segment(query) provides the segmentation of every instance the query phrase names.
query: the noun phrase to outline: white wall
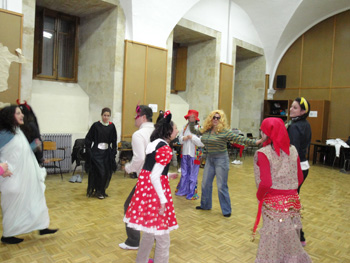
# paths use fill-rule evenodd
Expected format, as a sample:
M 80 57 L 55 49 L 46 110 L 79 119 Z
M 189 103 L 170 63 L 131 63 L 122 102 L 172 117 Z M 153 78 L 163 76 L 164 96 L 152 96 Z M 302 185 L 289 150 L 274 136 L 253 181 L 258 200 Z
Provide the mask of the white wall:
M 186 115 L 187 115 L 189 108 L 189 104 L 183 99 L 178 95 L 174 94 L 170 94 L 170 105 L 169 110 L 170 110 L 172 114 L 172 118 L 173 122 L 177 125 L 179 132 L 187 122 L 184 117 Z
M 119 0 L 124 12 L 126 19 L 126 39 L 148 44 L 159 47 L 166 48 L 166 43 L 169 36 L 176 24 L 191 7 L 200 0 L 146 0 Z
M 262 45 L 258 35 L 251 20 L 244 10 L 229 0 L 216 0 L 214 5 L 212 0 L 202 0 L 188 11 L 183 18 L 187 19 L 215 30 L 221 32 L 221 49 L 220 62 L 232 64 L 232 38 L 236 38 L 257 46 L 261 47 Z
M 22 0 L 0 0 L 0 8 L 15 12 L 20 13 L 22 13 Z
M 82 90 L 78 84 L 72 83 L 71 84 L 46 81 L 33 80 L 33 88 L 31 105 L 37 117 L 41 132 L 42 133 L 79 133 L 86 134 L 88 129 L 89 107 L 89 98 L 86 93 Z
M 141 0 L 120 0 L 122 6 L 126 17 L 126 38 L 132 40 L 157 46 L 166 48 L 166 42 L 170 33 L 174 28 L 180 19 L 184 18 L 213 29 L 222 33 L 221 52 L 221 62 L 232 64 L 230 55 L 232 51 L 231 46 L 232 38 L 234 37 L 257 46 L 261 47 L 261 42 L 251 20 L 245 12 L 238 5 L 231 3 L 231 0 L 215 0 L 215 4 L 212 0 L 179 0 L 175 1 L 171 0 L 151 0 L 147 1 Z

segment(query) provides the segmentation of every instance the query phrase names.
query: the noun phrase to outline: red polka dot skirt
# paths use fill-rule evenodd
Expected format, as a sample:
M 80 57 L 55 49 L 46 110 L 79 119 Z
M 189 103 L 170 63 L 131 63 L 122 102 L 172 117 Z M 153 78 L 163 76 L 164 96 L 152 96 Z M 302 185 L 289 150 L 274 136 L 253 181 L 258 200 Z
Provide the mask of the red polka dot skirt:
M 171 191 L 170 189 L 168 176 L 164 175 L 160 177 L 162 189 L 167 200 L 165 207 L 165 211 L 163 215 L 159 215 L 160 201 L 158 196 L 151 182 L 150 176 L 151 172 L 146 170 L 142 170 L 139 176 L 135 191 L 124 218 L 124 222 L 130 227 L 142 231 L 159 235 L 171 232 L 170 231 L 178 228 L 173 202 Z M 168 164 L 172 158 L 165 157 L 160 153 L 158 148 L 157 155 L 160 154 L 162 160 L 167 159 Z M 170 147 L 161 147 L 165 149 Z M 161 163 L 158 159 L 157 163 Z

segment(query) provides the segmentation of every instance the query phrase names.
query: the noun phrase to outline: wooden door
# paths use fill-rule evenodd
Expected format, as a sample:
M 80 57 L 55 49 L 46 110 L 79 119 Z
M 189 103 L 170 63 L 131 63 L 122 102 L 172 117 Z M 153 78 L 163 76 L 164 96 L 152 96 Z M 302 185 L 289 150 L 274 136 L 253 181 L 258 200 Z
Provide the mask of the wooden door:
M 309 122 L 311 127 L 312 133 L 312 137 L 311 142 L 315 142 L 318 140 L 324 143 L 327 139 L 328 127 L 329 105 L 329 101 L 323 100 L 309 100 L 311 109 L 309 117 L 307 119 Z M 313 152 L 313 147 L 310 147 L 310 152 L 309 156 L 312 156 Z

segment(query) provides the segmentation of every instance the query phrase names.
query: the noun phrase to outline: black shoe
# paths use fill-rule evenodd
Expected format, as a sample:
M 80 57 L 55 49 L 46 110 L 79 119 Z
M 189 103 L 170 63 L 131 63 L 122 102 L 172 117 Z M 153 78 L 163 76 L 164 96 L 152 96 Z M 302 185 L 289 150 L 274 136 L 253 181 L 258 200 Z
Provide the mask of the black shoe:
M 200 206 L 196 206 L 196 209 L 199 210 L 211 210 L 209 209 L 205 209 Z
M 47 229 L 39 230 L 39 235 L 53 234 L 57 232 L 59 230 L 57 229 L 53 229 L 45 228 Z
M 9 244 L 16 244 L 21 243 L 24 239 L 13 237 L 2 237 L 1 240 L 2 243 Z
M 227 214 L 225 214 L 224 217 L 230 217 L 231 215 L 231 213 Z
M 131 175 L 130 173 L 130 178 L 135 179 L 139 178 L 137 177 L 137 173 L 132 173 Z

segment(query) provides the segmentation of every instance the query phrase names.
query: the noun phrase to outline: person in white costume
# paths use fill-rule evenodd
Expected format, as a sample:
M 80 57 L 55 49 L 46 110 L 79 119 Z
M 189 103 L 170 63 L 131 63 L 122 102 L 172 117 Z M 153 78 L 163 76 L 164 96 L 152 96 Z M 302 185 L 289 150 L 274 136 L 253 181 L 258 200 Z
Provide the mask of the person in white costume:
M 10 106 L 3 108 L 0 112 L 0 163 L 6 163 L 8 171 L 12 173 L 10 176 L 0 176 L 1 205 L 3 220 L 3 235 L 1 239 L 1 243 L 12 244 L 18 244 L 24 240 L 14 236 L 38 230 L 40 235 L 51 234 L 55 233 L 58 229 L 49 229 L 49 216 L 45 196 L 45 184 L 46 170 L 40 167 L 33 152 L 33 150 L 25 136 L 19 127 L 23 122 L 23 115 L 19 107 L 15 106 Z M 36 145 L 32 147 L 37 147 L 40 145 Z
M 182 146 L 181 156 L 181 178 L 176 190 L 176 195 L 181 196 L 186 196 L 186 199 L 191 200 L 195 200 L 199 198 L 197 191 L 197 179 L 200 165 L 200 161 L 202 153 L 202 149 L 199 147 L 204 147 L 204 145 L 198 137 L 190 131 L 189 126 L 190 123 L 196 123 L 195 128 L 197 131 L 199 128 L 198 122 L 200 121 L 198 117 L 199 114 L 198 111 L 191 109 L 184 117 L 188 122 L 183 128 L 179 135 L 179 142 Z

